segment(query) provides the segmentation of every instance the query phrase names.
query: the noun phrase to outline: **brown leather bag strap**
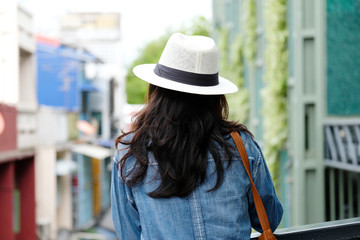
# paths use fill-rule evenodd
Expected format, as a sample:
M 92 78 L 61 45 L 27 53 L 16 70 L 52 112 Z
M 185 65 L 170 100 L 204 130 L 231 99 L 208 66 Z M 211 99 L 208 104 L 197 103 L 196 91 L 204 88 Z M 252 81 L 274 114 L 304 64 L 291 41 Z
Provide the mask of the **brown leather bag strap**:
M 249 177 L 255 205 L 257 213 L 263 232 L 263 233 L 259 239 L 276 239 L 273 235 L 270 226 L 266 212 L 261 199 L 256 188 L 251 176 L 250 170 L 250 166 L 247 154 L 242 140 L 240 134 L 236 131 L 234 131 L 230 133 L 230 134 L 233 139 L 235 143 L 246 171 Z

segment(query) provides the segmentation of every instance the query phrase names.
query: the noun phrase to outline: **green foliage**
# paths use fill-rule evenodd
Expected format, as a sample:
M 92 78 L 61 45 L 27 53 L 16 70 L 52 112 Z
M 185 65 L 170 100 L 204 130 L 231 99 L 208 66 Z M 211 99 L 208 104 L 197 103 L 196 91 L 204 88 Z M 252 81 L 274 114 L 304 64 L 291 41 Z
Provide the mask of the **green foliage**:
M 181 32 L 188 35 L 198 35 L 209 36 L 211 31 L 211 23 L 203 17 L 197 17 L 192 21 L 191 26 L 184 25 L 179 29 L 175 31 L 169 30 L 162 36 L 157 39 L 152 41 L 142 48 L 139 55 L 130 66 L 128 69 L 128 72 L 126 76 L 126 86 L 127 102 L 131 104 L 141 104 L 145 102 L 145 97 L 147 93 L 148 83 L 140 79 L 135 76 L 132 70 L 136 65 L 148 63 L 157 63 L 166 44 L 166 43 L 172 32 Z
M 256 4 L 254 0 L 246 0 L 244 4 L 244 21 L 243 23 L 244 27 L 245 41 L 244 54 L 246 58 L 247 61 L 252 64 L 254 63 L 257 45 L 257 39 L 256 30 L 257 26 L 256 15 Z
M 266 65 L 264 77 L 265 87 L 262 92 L 263 102 L 264 141 L 265 145 L 264 154 L 273 177 L 275 186 L 278 186 L 279 176 L 279 162 L 280 152 L 283 148 L 288 135 L 287 122 L 287 67 L 288 63 L 287 44 L 287 40 L 288 34 L 286 26 L 286 0 L 267 0 L 265 3 L 265 20 L 266 24 L 265 31 L 266 42 L 265 57 L 265 65 Z
M 242 37 L 239 34 L 232 44 L 231 49 L 229 49 L 229 31 L 226 27 L 220 30 L 219 42 L 220 62 L 220 75 L 232 81 L 239 89 L 239 91 L 235 93 L 227 95 L 227 99 L 229 106 L 229 119 L 237 121 L 241 123 L 245 123 L 247 121 L 249 109 L 248 97 L 248 92 L 244 86 L 244 71 L 243 52 L 244 46 Z M 229 57 L 229 51 L 232 54 Z
M 229 78 L 231 74 L 230 75 L 230 70 L 229 63 L 230 65 L 229 50 L 229 29 L 227 28 L 223 28 L 219 30 L 219 34 L 218 47 L 220 58 L 219 71 L 221 75 L 227 78 Z
M 265 68 L 264 79 L 265 87 L 262 91 L 263 104 L 264 154 L 269 166 L 276 187 L 278 188 L 279 176 L 279 163 L 280 153 L 284 146 L 287 136 L 287 107 L 286 88 L 288 56 L 287 55 L 287 39 L 286 16 L 286 0 L 267 0 L 265 3 L 265 35 L 266 39 L 265 60 Z M 246 59 L 249 67 L 249 71 L 254 71 L 257 46 L 257 41 L 256 0 L 245 0 L 243 9 L 244 17 L 241 23 L 243 29 L 244 37 L 238 36 L 232 45 L 231 50 L 229 47 L 229 29 L 225 28 L 220 29 L 218 43 L 220 55 L 220 74 L 225 77 L 233 81 L 239 88 L 239 92 L 227 96 L 230 108 L 230 119 L 234 120 L 238 120 L 243 123 L 248 119 L 249 109 L 249 95 L 247 91 L 244 87 L 244 64 L 243 60 Z
M 212 32 L 212 27 L 211 22 L 206 19 L 206 18 L 202 16 L 197 16 L 199 17 L 196 17 L 191 21 L 190 26 L 183 25 L 180 29 L 179 32 L 181 32 L 188 35 L 195 35 L 210 36 L 211 30 Z
M 147 63 L 157 63 L 161 55 L 163 49 L 168 39 L 168 35 L 165 35 L 160 37 L 160 38 L 149 43 L 140 51 L 141 53 L 137 59 L 131 64 L 128 70 L 126 77 L 126 84 L 127 102 L 131 104 L 140 104 L 144 103 L 148 87 L 148 83 L 136 77 L 132 70 L 136 65 Z

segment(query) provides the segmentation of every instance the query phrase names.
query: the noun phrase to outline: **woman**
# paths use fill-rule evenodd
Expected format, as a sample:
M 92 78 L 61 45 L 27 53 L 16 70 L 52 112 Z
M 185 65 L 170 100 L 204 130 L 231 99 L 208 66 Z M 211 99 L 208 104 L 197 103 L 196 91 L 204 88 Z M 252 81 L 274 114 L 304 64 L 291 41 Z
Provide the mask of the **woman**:
M 115 229 L 119 239 L 149 239 L 153 240 L 168 239 L 250 239 L 251 227 L 261 231 L 255 208 L 249 180 L 234 143 L 229 134 L 235 130 L 240 132 L 250 162 L 252 178 L 262 199 L 273 231 L 281 220 L 283 210 L 275 192 L 272 181 L 261 151 L 251 134 L 244 125 L 227 120 L 228 111 L 225 94 L 236 92 L 238 88 L 229 81 L 218 76 L 218 57 L 215 43 L 211 38 L 200 36 L 187 36 L 176 32 L 170 38 L 162 54 L 158 64 L 147 64 L 134 67 L 134 73 L 140 78 L 150 83 L 147 105 L 137 115 L 132 129 L 129 133 L 125 133 L 116 139 L 117 150 L 114 158 L 111 195 L 112 199 L 112 214 Z

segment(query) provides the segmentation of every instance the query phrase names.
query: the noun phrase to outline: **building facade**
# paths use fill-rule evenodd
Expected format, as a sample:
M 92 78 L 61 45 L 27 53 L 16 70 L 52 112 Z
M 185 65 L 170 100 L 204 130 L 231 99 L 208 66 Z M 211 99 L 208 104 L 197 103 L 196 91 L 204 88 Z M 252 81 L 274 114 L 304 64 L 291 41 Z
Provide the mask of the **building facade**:
M 37 105 L 35 87 L 35 39 L 33 31 L 33 20 L 32 15 L 13 1 L 9 1 L 0 3 L 0 201 L 1 211 L 0 222 L 1 226 L 0 231 L 0 239 L 36 239 L 36 212 L 35 189 L 35 160 Z
M 83 230 L 94 225 L 110 204 L 109 194 L 110 190 L 110 171 L 107 167 L 110 163 L 110 156 L 112 155 L 111 132 L 116 132 L 116 126 L 111 127 L 110 120 L 114 111 L 114 93 L 108 89 L 116 89 L 117 83 L 109 77 L 105 84 L 100 80 L 99 73 L 104 62 L 84 49 L 62 44 L 58 40 L 34 35 L 33 28 L 33 16 L 14 1 L 7 1 L 0 3 L 0 210 L 0 239 L 56 239 L 59 231 Z M 109 118 L 104 120 L 102 116 Z
M 264 98 L 261 92 L 268 86 L 265 80 L 268 67 L 266 53 L 270 44 L 266 29 L 275 26 L 269 26 L 269 16 L 285 18 L 286 32 L 284 39 L 287 45 L 286 54 L 287 67 L 286 72 L 287 139 L 278 157 L 279 187 L 278 192 L 285 208 L 283 223 L 284 227 L 360 216 L 360 154 L 359 150 L 360 122 L 359 94 L 360 90 L 360 70 L 354 66 L 359 64 L 359 16 L 360 2 L 349 0 L 327 0 L 311 1 L 303 0 L 281 1 L 247 0 L 213 0 L 214 23 L 217 28 L 228 27 L 231 33 L 230 42 L 239 34 L 245 39 L 249 37 L 249 14 L 253 14 L 253 26 L 250 30 L 254 32 L 256 49 L 253 65 L 248 59 L 244 59 L 245 77 L 245 86 L 249 92 L 250 111 L 248 125 L 262 144 L 264 137 Z M 273 14 L 266 12 L 270 9 L 274 10 Z M 254 8 L 249 8 L 249 3 L 253 4 Z M 274 59 L 274 61 L 282 61 L 285 59 Z
M 36 176 L 40 179 L 39 184 L 40 191 L 39 199 L 45 201 L 44 195 L 47 194 L 51 196 L 52 201 L 46 202 L 40 211 L 44 219 L 49 219 L 52 236 L 60 230 L 69 232 L 73 230 L 83 230 L 93 226 L 100 215 L 108 208 L 110 203 L 105 192 L 109 192 L 110 180 L 108 176 L 110 173 L 104 165 L 112 154 L 112 149 L 102 147 L 97 144 L 99 136 L 99 123 L 92 113 L 90 106 L 90 101 L 95 93 L 105 94 L 93 84 L 94 80 L 87 77 L 85 68 L 87 64 L 101 65 L 102 61 L 85 50 L 61 44 L 60 41 L 39 36 L 37 36 L 37 63 L 38 81 L 37 88 L 39 107 L 38 133 L 39 137 L 39 162 L 49 167 L 38 171 Z M 55 190 L 50 194 L 46 191 L 49 187 Z M 47 171 L 50 167 L 53 171 Z

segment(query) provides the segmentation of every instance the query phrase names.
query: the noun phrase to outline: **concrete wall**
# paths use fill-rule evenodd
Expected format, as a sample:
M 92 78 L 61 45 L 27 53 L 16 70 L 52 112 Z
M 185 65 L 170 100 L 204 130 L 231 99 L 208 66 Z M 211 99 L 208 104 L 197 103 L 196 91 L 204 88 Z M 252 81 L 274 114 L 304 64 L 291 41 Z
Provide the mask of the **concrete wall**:
M 72 189 L 71 174 L 67 174 L 65 175 L 57 177 L 57 229 L 71 230 L 73 225 L 72 222 Z M 71 155 L 69 151 L 66 151 L 57 153 L 57 159 L 61 158 L 62 160 L 67 162 L 71 161 Z
M 50 235 L 51 239 L 56 239 L 57 227 L 56 205 L 57 201 L 56 196 L 56 188 L 57 190 L 56 181 L 55 169 L 56 159 L 56 151 L 55 146 L 43 146 L 36 149 L 35 177 L 36 189 L 36 214 L 38 222 L 48 222 L 50 225 Z

